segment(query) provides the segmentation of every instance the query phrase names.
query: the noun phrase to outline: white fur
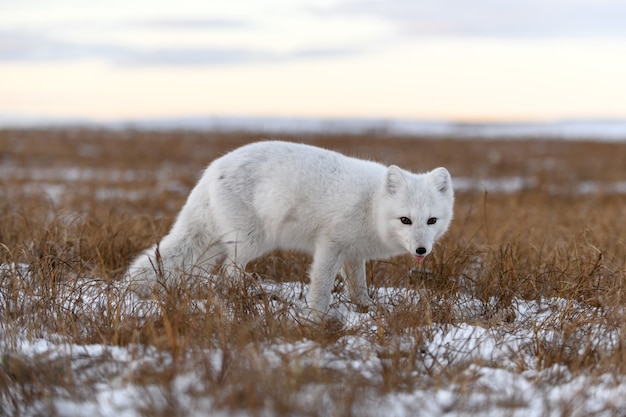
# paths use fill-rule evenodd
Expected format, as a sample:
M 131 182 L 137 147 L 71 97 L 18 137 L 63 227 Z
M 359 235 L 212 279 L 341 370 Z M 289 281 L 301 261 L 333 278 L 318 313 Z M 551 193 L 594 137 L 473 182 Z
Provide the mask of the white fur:
M 126 277 L 134 289 L 145 295 L 149 294 L 158 272 L 173 282 L 195 270 L 206 271 L 222 261 L 226 272 L 231 275 L 244 269 L 248 262 L 273 249 L 303 250 L 314 256 L 309 273 L 311 284 L 309 306 L 322 314 L 328 310 L 335 278 L 339 272 L 345 275 L 351 300 L 364 308 L 373 305 L 366 288 L 365 260 L 380 259 L 408 253 L 421 259 L 431 252 L 434 243 L 447 230 L 453 214 L 453 193 L 450 175 L 444 167 L 424 174 L 414 174 L 394 166 L 386 167 L 378 163 L 347 157 L 335 152 L 307 145 L 275 141 L 267 141 L 246 145 L 212 162 L 189 196 L 169 234 L 158 245 L 144 252 L 130 266 Z M 411 219 L 409 226 L 401 221 L 402 216 Z M 427 224 L 429 218 L 437 218 L 436 224 Z

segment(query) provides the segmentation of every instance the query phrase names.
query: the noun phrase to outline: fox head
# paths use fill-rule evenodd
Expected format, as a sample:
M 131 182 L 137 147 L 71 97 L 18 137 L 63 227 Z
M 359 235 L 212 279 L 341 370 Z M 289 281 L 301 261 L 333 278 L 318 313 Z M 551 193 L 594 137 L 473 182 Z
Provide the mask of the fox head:
M 386 244 L 399 253 L 409 253 L 421 262 L 432 250 L 434 243 L 446 232 L 453 217 L 453 210 L 454 198 L 450 174 L 446 169 L 441 167 L 424 174 L 414 174 L 393 165 L 387 168 L 384 179 L 381 199 L 378 212 L 379 231 Z

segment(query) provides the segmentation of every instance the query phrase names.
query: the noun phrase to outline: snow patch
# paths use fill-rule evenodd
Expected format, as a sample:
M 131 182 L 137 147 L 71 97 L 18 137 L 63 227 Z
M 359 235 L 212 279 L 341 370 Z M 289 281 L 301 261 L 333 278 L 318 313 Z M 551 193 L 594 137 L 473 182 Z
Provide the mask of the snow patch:
M 338 372 L 356 372 L 365 380 L 378 381 L 384 369 L 394 364 L 386 354 L 391 344 L 399 355 L 416 354 L 422 358 L 423 374 L 411 376 L 417 380 L 435 369 L 447 370 L 450 380 L 446 383 L 419 384 L 405 392 L 373 393 L 354 407 L 360 415 L 419 416 L 461 415 L 485 412 L 487 403 L 490 416 L 544 416 L 567 408 L 574 416 L 595 415 L 613 415 L 612 410 L 623 409 L 626 396 L 626 379 L 621 375 L 608 374 L 592 377 L 584 374 L 572 375 L 566 367 L 556 364 L 548 368 L 541 368 L 532 349 L 541 340 L 548 342 L 559 336 L 556 322 L 559 311 L 567 309 L 593 315 L 594 311 L 583 305 L 573 305 L 573 301 L 560 299 L 532 300 L 514 299 L 512 303 L 514 322 L 488 328 L 462 320 L 454 324 L 434 324 L 425 329 L 426 339 L 419 342 L 409 334 L 390 344 L 380 345 L 374 337 L 384 324 L 372 313 L 357 313 L 342 295 L 335 299 L 333 306 L 338 309 L 347 331 L 331 348 L 307 339 L 267 343 L 259 350 L 263 364 L 272 367 L 289 367 L 296 371 L 313 365 Z M 78 399 L 59 394 L 49 397 L 52 410 L 60 416 L 140 416 L 142 407 L 166 405 L 167 400 L 158 385 L 137 385 L 130 382 L 134 373 L 146 366 L 159 367 L 172 361 L 169 355 L 149 346 L 108 346 L 99 344 L 81 345 L 72 344 L 53 334 L 43 334 L 36 338 L 21 335 L 15 343 L 7 342 L 10 322 L 4 318 L 0 331 L 0 351 L 3 359 L 15 356 L 28 360 L 37 358 L 62 359 L 85 378 L 98 378 L 93 395 Z M 60 287 L 58 295 L 68 309 L 75 312 L 105 314 L 110 283 L 84 278 Z M 212 398 L 190 394 L 208 382 L 202 374 L 191 369 L 174 376 L 170 389 L 185 416 L 206 415 L 212 408 Z M 290 317 L 300 319 L 307 306 L 303 299 L 309 287 L 301 283 L 277 283 L 260 280 L 258 290 L 270 295 L 273 303 L 287 303 Z M 22 264 L 0 264 L 0 278 L 22 281 L 24 290 L 13 301 L 0 291 L 0 305 L 11 307 L 12 303 L 26 304 L 40 302 L 37 291 L 27 290 L 30 279 L 29 266 Z M 595 324 L 588 328 L 579 329 L 600 349 L 607 351 L 620 344 L 620 329 Z M 374 299 L 391 309 L 405 299 L 418 300 L 422 295 L 410 289 L 376 288 Z M 332 398 L 324 385 L 313 385 L 297 394 L 301 403 L 333 409 Z M 136 316 L 161 314 L 157 306 L 127 294 L 122 300 L 124 312 Z M 482 303 L 460 294 L 456 306 L 458 317 L 479 316 Z M 221 369 L 225 353 L 218 348 L 205 352 L 214 369 Z M 189 307 L 204 312 L 208 307 L 201 300 Z M 242 410 L 237 415 L 255 415 Z M 0 407 L 6 399 L 0 395 Z

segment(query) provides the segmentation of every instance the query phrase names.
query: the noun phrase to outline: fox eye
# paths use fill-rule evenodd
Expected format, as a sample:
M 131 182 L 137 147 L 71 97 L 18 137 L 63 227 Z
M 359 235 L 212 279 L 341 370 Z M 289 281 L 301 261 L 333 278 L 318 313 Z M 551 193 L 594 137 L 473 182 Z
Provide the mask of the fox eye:
M 407 217 L 400 217 L 400 220 L 403 224 L 407 225 L 411 225 L 412 223 L 411 219 Z
M 432 217 L 428 219 L 427 222 L 428 225 L 432 225 L 436 223 L 438 219 L 434 217 Z

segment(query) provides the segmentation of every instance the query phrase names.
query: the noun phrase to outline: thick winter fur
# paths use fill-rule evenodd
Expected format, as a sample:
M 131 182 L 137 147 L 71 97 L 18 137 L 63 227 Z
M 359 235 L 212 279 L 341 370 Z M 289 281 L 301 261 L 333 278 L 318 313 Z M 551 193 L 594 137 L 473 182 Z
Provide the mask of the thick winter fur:
M 132 288 L 144 295 L 150 294 L 157 277 L 161 276 L 173 283 L 182 276 L 209 270 L 221 261 L 226 275 L 233 275 L 243 270 L 248 262 L 273 249 L 304 250 L 314 257 L 309 273 L 311 284 L 309 307 L 321 314 L 328 310 L 335 278 L 339 272 L 345 276 L 351 300 L 359 306 L 368 307 L 373 305 L 366 288 L 365 261 L 411 253 L 419 262 L 431 252 L 434 243 L 447 230 L 453 215 L 453 191 L 450 175 L 444 167 L 422 174 L 414 174 L 396 167 L 353 158 L 331 151 L 307 145 L 275 141 L 248 144 L 212 162 L 189 196 L 169 234 L 156 246 L 144 252 L 132 263 L 126 275 Z

